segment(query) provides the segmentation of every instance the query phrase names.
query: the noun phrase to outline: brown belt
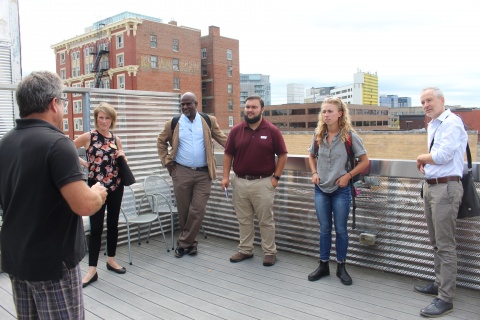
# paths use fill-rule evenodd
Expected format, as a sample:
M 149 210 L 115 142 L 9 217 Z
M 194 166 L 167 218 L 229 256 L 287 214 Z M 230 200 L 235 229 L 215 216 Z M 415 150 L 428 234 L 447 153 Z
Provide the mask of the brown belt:
M 448 177 L 443 177 L 430 179 L 426 179 L 426 182 L 429 184 L 433 184 L 446 183 L 449 181 L 461 181 L 461 178 L 457 176 L 446 176 Z
M 271 175 L 260 176 L 244 175 L 237 175 L 238 178 L 249 180 L 255 180 L 265 178 L 271 176 Z

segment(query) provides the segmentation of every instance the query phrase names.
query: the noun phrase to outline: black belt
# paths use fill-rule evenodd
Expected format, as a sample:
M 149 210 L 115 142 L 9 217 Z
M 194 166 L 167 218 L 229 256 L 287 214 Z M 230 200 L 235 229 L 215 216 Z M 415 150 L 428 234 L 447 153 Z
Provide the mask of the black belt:
M 208 172 L 208 166 L 200 167 L 193 167 L 185 166 L 179 163 L 176 163 L 176 164 L 189 169 L 196 171 Z
M 258 176 L 246 175 L 237 175 L 238 178 L 249 180 L 255 180 L 265 178 L 271 176 L 271 175 Z
M 446 183 L 449 181 L 457 181 L 457 182 L 461 181 L 461 178 L 457 176 L 446 176 L 448 177 L 443 177 L 430 179 L 426 179 L 426 182 L 429 184 L 435 184 Z

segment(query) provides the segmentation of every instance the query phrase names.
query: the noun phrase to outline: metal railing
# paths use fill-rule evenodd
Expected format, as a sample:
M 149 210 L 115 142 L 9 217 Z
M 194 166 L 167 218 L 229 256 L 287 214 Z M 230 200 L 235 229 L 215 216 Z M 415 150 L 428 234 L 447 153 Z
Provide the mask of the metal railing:
M 349 220 L 349 239 L 348 263 L 369 268 L 426 279 L 433 279 L 433 254 L 423 213 L 423 202 L 419 196 L 422 178 L 415 165 L 415 161 L 408 161 L 373 159 L 370 163 L 370 171 L 357 186 L 360 192 L 356 200 L 356 229 L 352 230 Z M 92 108 L 101 101 L 107 101 L 117 109 L 119 121 L 115 133 L 120 136 L 131 168 L 138 181 L 132 187 L 139 194 L 143 192 L 143 181 L 146 176 L 156 174 L 169 178 L 167 172 L 161 165 L 157 154 L 156 139 L 166 120 L 179 113 L 179 94 L 86 88 L 68 88 L 68 92 L 76 92 L 82 96 L 84 110 L 85 132 L 93 125 Z M 319 226 L 313 204 L 314 194 L 306 155 L 290 155 L 276 194 L 274 209 L 276 224 L 276 240 L 278 249 L 314 257 L 319 257 Z M 458 285 L 480 290 L 480 218 L 476 217 L 457 221 Z M 217 154 L 217 180 L 213 182 L 212 192 L 208 204 L 204 224 L 207 234 L 230 239 L 238 240 L 238 224 L 231 200 L 227 201 L 220 185 L 222 173 L 222 154 Z M 362 234 L 374 235 L 377 239 L 372 246 L 359 242 Z M 473 163 L 474 176 L 478 187 L 479 175 L 479 163 Z M 162 219 L 165 231 L 170 231 L 168 213 Z M 119 243 L 126 243 L 126 230 L 120 229 Z M 160 229 L 154 225 L 153 234 L 160 234 Z M 255 242 L 260 243 L 259 233 L 257 228 Z

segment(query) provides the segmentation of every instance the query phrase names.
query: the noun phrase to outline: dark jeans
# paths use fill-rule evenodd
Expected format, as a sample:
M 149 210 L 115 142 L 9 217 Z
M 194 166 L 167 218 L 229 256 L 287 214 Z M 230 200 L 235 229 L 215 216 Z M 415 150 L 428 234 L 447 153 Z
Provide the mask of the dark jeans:
M 124 188 L 123 184 L 120 184 L 116 190 L 112 192 L 108 192 L 105 204 L 102 206 L 100 210 L 90 217 L 90 224 L 91 226 L 89 248 L 89 266 L 97 266 L 98 259 L 101 245 L 101 240 L 103 229 L 105 213 L 105 209 L 107 208 L 107 253 L 108 257 L 114 257 L 116 253 L 117 242 L 118 238 L 118 223 L 121 204 L 123 196 Z

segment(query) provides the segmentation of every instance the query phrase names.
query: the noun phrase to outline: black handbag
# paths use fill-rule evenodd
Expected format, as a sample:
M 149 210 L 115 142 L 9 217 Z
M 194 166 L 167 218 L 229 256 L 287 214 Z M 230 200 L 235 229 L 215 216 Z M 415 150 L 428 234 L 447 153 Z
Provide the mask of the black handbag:
M 477 216 L 480 216 L 480 199 L 475 186 L 472 171 L 472 162 L 470 149 L 468 143 L 467 144 L 466 150 L 467 156 L 467 160 L 468 172 L 462 176 L 462 182 L 464 193 L 463 192 L 462 202 L 459 208 L 458 214 L 457 218 L 459 219 Z
M 128 186 L 132 185 L 132 184 L 136 183 L 136 182 L 135 178 L 128 165 L 125 159 L 125 157 L 121 156 L 117 158 L 117 163 L 119 171 L 119 175 L 122 181 L 123 185 Z

